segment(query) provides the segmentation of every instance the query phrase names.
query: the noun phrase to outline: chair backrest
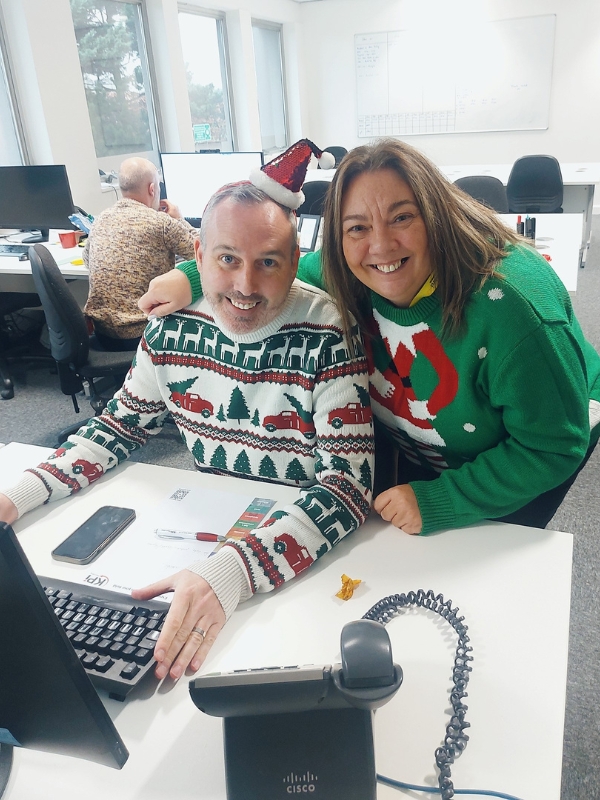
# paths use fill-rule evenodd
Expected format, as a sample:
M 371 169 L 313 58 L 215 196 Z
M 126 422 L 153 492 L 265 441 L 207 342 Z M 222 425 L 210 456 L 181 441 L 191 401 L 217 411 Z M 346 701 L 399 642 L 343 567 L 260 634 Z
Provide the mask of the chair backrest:
M 514 163 L 507 184 L 507 191 L 510 213 L 562 213 L 563 189 L 563 181 L 559 162 L 553 156 L 543 155 L 530 155 L 519 158 Z
M 348 150 L 344 147 L 340 146 L 330 146 L 325 148 L 324 148 L 323 152 L 329 152 L 334 156 L 335 160 L 335 167 L 338 167 L 343 157 L 347 154 Z M 320 165 L 316 167 L 320 170 Z
M 475 199 L 499 213 L 508 213 L 509 208 L 506 188 L 499 179 L 489 175 L 475 176 L 468 176 L 457 179 L 454 183 L 463 191 Z
M 296 210 L 297 216 L 304 214 L 322 215 L 325 196 L 331 184 L 329 181 L 310 181 L 303 184 L 302 191 L 305 197 L 304 203 Z
M 46 247 L 38 244 L 29 248 L 29 259 L 31 266 L 33 279 L 44 310 L 48 327 L 52 355 L 58 364 L 67 364 L 75 370 L 87 362 L 89 350 L 89 336 L 83 312 L 71 292 L 53 257 Z

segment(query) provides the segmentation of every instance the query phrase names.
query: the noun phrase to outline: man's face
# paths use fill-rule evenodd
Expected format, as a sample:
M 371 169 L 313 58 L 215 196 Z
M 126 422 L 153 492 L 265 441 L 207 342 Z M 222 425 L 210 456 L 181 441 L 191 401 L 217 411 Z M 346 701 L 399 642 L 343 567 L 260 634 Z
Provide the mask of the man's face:
M 255 331 L 273 321 L 282 310 L 297 271 L 299 252 L 297 246 L 292 253 L 290 223 L 284 212 L 274 203 L 242 204 L 227 198 L 215 207 L 207 221 L 207 227 L 204 233 L 205 248 L 197 240 L 195 245 L 197 262 L 202 282 L 203 293 L 221 323 L 232 333 L 242 334 Z

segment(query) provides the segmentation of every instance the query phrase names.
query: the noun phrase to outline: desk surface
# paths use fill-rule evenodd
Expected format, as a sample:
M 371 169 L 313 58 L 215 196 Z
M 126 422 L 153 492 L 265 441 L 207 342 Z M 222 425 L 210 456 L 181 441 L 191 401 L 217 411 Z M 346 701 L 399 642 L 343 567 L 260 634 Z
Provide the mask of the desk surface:
M 78 246 L 73 248 L 63 248 L 58 239 L 58 232 L 50 231 L 50 241 L 42 243 L 52 254 L 64 277 L 88 279 L 90 274 L 84 264 L 73 264 L 72 261 L 82 261 L 83 253 L 83 248 Z M 20 261 L 18 257 L 1 255 L 0 260 L 0 276 L 5 275 L 31 275 L 31 269 L 29 261 Z M 0 242 L 13 243 L 1 237 Z
M 277 664 L 332 663 L 339 659 L 339 634 L 345 622 L 362 616 L 381 596 L 421 588 L 442 592 L 464 614 L 474 652 L 473 670 L 468 692 L 469 745 L 451 770 L 457 788 L 495 789 L 529 800 L 559 800 L 567 659 L 572 539 L 568 534 L 493 523 L 426 537 L 411 537 L 398 532 L 375 516 L 302 576 L 270 596 L 255 597 L 237 610 L 217 640 L 202 671 L 210 671 Z M 176 686 L 156 688 L 151 679 L 122 704 L 102 697 L 131 754 L 121 773 L 85 762 L 29 751 L 17 751 L 6 800 L 44 800 L 48 797 L 129 800 L 162 798 L 225 800 L 221 721 L 201 714 L 190 701 L 185 678 Z M 432 757 L 447 724 L 448 695 L 455 644 L 454 633 L 431 612 L 407 612 L 388 624 L 395 659 L 404 669 L 404 684 L 395 698 L 375 715 L 377 771 L 404 781 L 437 786 Z M 109 503 L 149 508 L 176 487 L 199 485 L 256 494 L 257 483 L 129 462 L 73 498 L 33 511 L 15 526 L 36 572 L 58 576 L 78 567 L 51 562 L 49 551 L 97 507 Z M 15 469 L 19 458 L 36 460 L 47 451 L 12 445 L 0 449 L 0 484 Z M 348 603 L 335 597 L 342 572 L 364 581 Z M 269 495 L 283 502 L 295 498 L 295 489 L 269 484 Z M 414 797 L 413 793 L 378 787 L 378 798 Z
M 542 254 L 550 257 L 550 264 L 561 279 L 568 291 L 576 292 L 580 261 L 582 214 L 538 214 L 530 216 L 535 216 L 536 222 L 536 236 L 535 245 L 537 250 Z M 518 215 L 514 214 L 499 215 L 507 226 L 515 230 Z M 526 215 L 521 215 L 522 222 Z

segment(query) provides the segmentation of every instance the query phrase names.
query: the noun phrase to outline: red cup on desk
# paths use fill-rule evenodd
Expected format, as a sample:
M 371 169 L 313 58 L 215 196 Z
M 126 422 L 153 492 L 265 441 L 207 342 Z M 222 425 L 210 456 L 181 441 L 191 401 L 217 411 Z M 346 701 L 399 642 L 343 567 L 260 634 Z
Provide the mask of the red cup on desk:
M 62 247 L 66 249 L 73 248 L 77 246 L 82 233 L 81 231 L 68 231 L 70 232 L 58 233 L 59 237 Z

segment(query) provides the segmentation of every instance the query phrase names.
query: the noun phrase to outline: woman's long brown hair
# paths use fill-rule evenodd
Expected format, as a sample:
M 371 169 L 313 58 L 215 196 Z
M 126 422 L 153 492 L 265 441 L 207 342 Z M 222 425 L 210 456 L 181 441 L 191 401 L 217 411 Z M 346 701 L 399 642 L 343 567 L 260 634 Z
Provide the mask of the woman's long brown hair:
M 362 173 L 388 169 L 395 171 L 413 191 L 426 228 L 430 260 L 442 309 L 444 328 L 450 335 L 460 329 L 465 305 L 471 292 L 491 275 L 497 273 L 498 262 L 506 255 L 505 245 L 519 242 L 517 235 L 503 224 L 494 212 L 450 183 L 424 155 L 406 143 L 391 139 L 382 139 L 372 144 L 355 148 L 346 155 L 337 169 L 325 201 L 322 255 L 323 273 L 327 289 L 338 305 L 347 335 L 351 329 L 351 314 L 355 317 L 364 333 L 370 305 L 369 291 L 350 271 L 343 252 L 342 219 L 342 205 L 351 182 Z

